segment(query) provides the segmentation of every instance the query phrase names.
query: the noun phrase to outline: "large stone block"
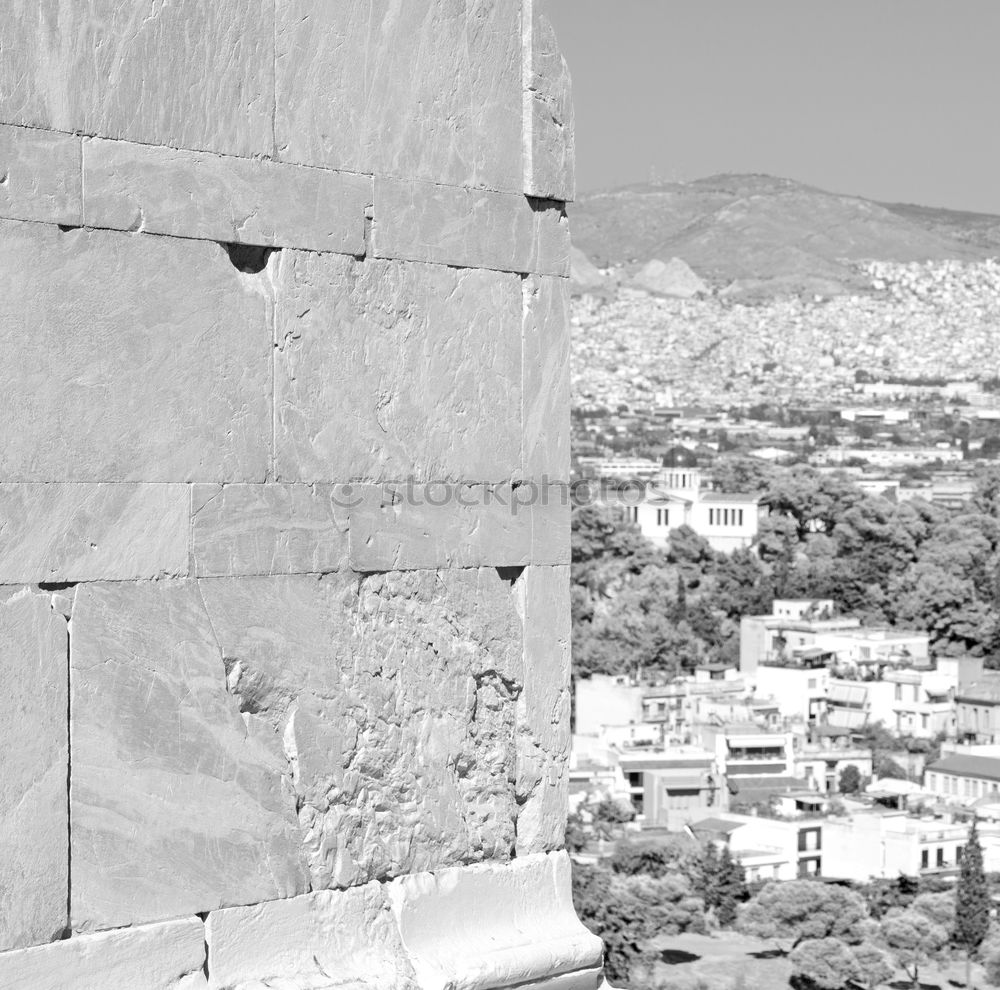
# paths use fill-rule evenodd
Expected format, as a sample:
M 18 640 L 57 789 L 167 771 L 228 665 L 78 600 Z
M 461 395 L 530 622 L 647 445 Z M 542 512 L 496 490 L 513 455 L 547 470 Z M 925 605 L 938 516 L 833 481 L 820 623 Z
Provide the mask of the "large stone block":
M 470 861 L 507 858 L 514 843 L 515 703 L 521 684 L 521 630 L 509 584 L 492 569 L 387 574 L 202 581 L 203 592 L 226 659 L 230 690 L 239 697 L 242 708 L 269 722 L 283 736 L 294 779 L 303 842 L 314 889 L 347 885 Z
M 518 194 L 442 186 L 424 182 L 375 176 L 373 242 L 375 257 L 427 262 L 462 267 L 564 276 L 569 274 L 569 231 L 563 207 L 550 201 L 532 200 Z
M 347 566 L 348 544 L 347 510 L 339 505 L 347 500 L 336 495 L 336 486 L 316 485 L 265 484 L 261 485 L 195 485 L 192 494 L 192 517 L 191 532 L 193 573 L 200 577 L 332 572 Z
M 442 183 L 521 191 L 521 133 L 522 71 L 519 4 L 510 0 L 417 0 L 373 5 L 365 0 L 288 0 L 278 5 L 276 69 L 277 114 L 275 123 L 278 155 L 285 160 L 361 172 L 421 179 Z
M 207 984 L 203 969 L 205 962 L 205 927 L 198 918 L 163 923 L 84 935 L 34 948 L 0 954 L 0 984 L 7 990 L 204 990 Z
M 523 280 L 524 305 L 523 342 L 523 470 L 525 478 L 550 482 L 568 482 L 570 467 L 570 325 L 569 286 L 568 279 L 538 276 L 529 276 Z
M 517 702 L 517 790 L 520 803 L 517 826 L 517 853 L 521 855 L 561 848 L 564 840 L 567 810 L 567 765 L 570 743 L 570 668 L 571 644 L 569 567 L 533 567 L 526 569 L 518 583 L 518 603 L 524 625 L 524 688 Z
M 575 197 L 575 167 L 574 114 L 569 70 L 560 52 L 552 26 L 542 12 L 542 0 L 523 0 L 522 27 L 524 34 L 524 192 L 529 196 L 570 202 Z
M 438 266 L 282 252 L 278 280 L 275 386 L 277 478 L 288 481 L 507 481 L 518 471 L 520 455 L 521 302 L 520 279 L 515 275 L 478 271 L 459 271 Z
M 447 567 L 522 566 L 531 562 L 532 507 L 518 503 L 511 487 L 438 483 L 427 485 L 393 485 L 371 486 L 370 490 L 356 497 L 357 505 L 350 510 L 350 564 L 355 570 L 369 572 Z
M 571 563 L 571 493 L 568 485 L 537 485 L 532 481 L 519 486 L 520 497 L 531 504 L 532 532 L 531 562 L 535 564 L 558 565 Z
M 508 865 L 486 864 L 400 878 L 389 885 L 389 895 L 402 938 L 422 990 L 445 990 L 449 987 L 483 990 L 526 984 L 547 987 L 554 978 L 565 977 L 564 990 L 596 990 L 601 980 L 602 942 L 577 920 L 572 903 L 569 860 L 565 853 L 518 858 Z
M 320 988 L 349 987 L 403 990 L 412 986 L 413 973 L 404 953 L 383 885 L 373 883 L 343 891 L 321 891 L 285 900 L 212 912 L 206 922 L 211 990 L 227 990 L 232 987 L 271 987 Z
M 189 492 L 186 485 L 0 483 L 0 583 L 143 579 L 186 575 L 188 566 Z
M 364 176 L 259 160 L 252 160 L 91 138 L 84 143 L 85 216 L 87 225 L 247 244 L 287 246 L 355 255 L 365 254 L 365 215 L 372 202 L 372 178 Z
M 273 84 L 274 38 L 273 5 L 226 1 L 182 0 L 166 4 L 151 0 L 123 3 L 111 0 L 8 0 L 4 8 L 4 43 L 0 53 L 0 119 L 4 122 L 245 156 L 273 153 L 274 88 Z
M 57 224 L 78 225 L 82 223 L 81 184 L 81 143 L 79 138 L 41 130 L 0 125 L 0 217 Z
M 68 893 L 67 776 L 68 768 L 66 621 L 52 610 L 49 595 L 4 587 L 0 592 L 0 950 L 28 946 L 60 937 L 68 923 L 66 905 Z M 12 984 L 3 978 L 4 967 L 0 962 L 0 984 L 6 988 Z
M 226 668 L 195 581 L 80 586 L 72 618 L 71 667 L 73 760 L 71 803 L 72 837 L 72 925 L 76 931 L 133 924 L 297 894 L 307 890 L 286 763 L 280 738 L 227 690 Z
M 257 277 L 236 272 L 223 249 L 214 244 L 159 237 L 79 230 L 64 233 L 53 227 L 0 220 L 0 264 L 6 289 L 0 296 L 0 340 L 5 356 L 0 375 L 7 413 L 0 431 L 0 476 L 5 481 L 171 481 L 262 480 L 268 467 L 271 436 L 271 308 Z

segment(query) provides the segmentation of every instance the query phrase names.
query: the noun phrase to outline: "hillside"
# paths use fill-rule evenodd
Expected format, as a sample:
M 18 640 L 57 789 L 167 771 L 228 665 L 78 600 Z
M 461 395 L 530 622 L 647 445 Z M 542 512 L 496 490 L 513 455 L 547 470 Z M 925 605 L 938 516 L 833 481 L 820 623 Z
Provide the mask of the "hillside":
M 581 196 L 571 211 L 574 245 L 594 264 L 620 269 L 618 279 L 627 279 L 651 260 L 682 259 L 715 290 L 731 297 L 853 293 L 866 290 L 867 282 L 850 262 L 869 260 L 908 262 L 953 260 L 974 261 L 1000 256 L 1000 217 L 902 204 L 883 204 L 857 197 L 831 193 L 791 180 L 762 175 L 720 175 L 685 183 L 639 185 Z

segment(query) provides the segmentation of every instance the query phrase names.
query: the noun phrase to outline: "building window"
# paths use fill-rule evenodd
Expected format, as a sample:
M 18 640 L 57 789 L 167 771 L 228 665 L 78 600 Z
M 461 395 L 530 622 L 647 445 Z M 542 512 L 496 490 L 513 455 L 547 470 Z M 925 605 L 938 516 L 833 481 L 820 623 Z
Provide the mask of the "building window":
M 921 853 L 921 868 L 926 870 L 929 866 L 929 850 L 925 849 Z
M 744 520 L 744 510 L 740 509 L 738 512 L 738 525 L 742 527 Z
M 897 702 L 902 700 L 902 685 L 897 683 L 894 690 L 894 698 Z
M 715 509 L 709 508 L 709 525 L 715 525 Z
M 956 847 L 956 865 L 960 865 L 962 862 L 964 854 L 964 846 L 960 845 Z
M 921 715 L 921 726 L 923 730 L 927 730 L 929 726 L 929 717 L 926 713 Z
M 937 854 L 936 861 L 938 867 L 945 867 L 945 855 L 944 848 L 937 848 Z

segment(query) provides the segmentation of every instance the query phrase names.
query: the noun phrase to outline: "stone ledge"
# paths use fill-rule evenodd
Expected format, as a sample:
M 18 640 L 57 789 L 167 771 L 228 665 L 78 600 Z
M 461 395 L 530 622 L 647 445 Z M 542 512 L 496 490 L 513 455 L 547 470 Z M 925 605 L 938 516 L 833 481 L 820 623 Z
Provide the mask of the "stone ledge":
M 84 935 L 42 946 L 0 954 L 0 985 L 6 990 L 203 990 L 207 985 L 203 969 L 205 962 L 204 926 L 198 918 Z
M 532 201 L 522 195 L 437 185 L 426 182 L 375 177 L 373 240 L 375 257 L 434 263 L 457 267 L 566 276 L 569 272 L 569 231 L 562 203 L 540 200 Z
M 365 254 L 365 214 L 372 201 L 372 180 L 369 176 L 282 163 L 90 138 L 83 143 L 84 195 L 83 212 L 88 226 L 228 242 L 296 248 L 353 255 Z
M 81 139 L 70 135 L 48 131 L 0 124 L 0 218 L 79 226 L 82 222 L 81 179 Z

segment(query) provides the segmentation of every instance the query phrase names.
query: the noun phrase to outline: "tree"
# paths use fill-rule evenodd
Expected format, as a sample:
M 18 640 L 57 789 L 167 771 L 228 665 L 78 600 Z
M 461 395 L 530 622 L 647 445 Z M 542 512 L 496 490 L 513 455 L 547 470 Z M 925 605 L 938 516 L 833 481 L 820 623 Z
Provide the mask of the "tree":
M 854 979 L 868 990 L 873 990 L 880 985 L 889 981 L 894 971 L 890 957 L 874 943 L 866 941 L 852 949 L 857 966 L 858 976 Z
M 824 990 L 839 990 L 850 980 L 858 980 L 861 974 L 857 960 L 851 948 L 838 938 L 824 938 L 822 939 L 809 939 L 802 942 L 790 953 L 789 958 L 794 975 L 805 977 L 811 985 Z
M 839 782 L 839 790 L 841 794 L 855 794 L 861 791 L 862 787 L 862 777 L 858 767 L 852 764 L 847 764 L 840 773 Z
M 683 834 L 669 836 L 659 842 L 636 842 L 625 840 L 619 842 L 610 860 L 610 866 L 615 873 L 627 875 L 645 875 L 658 879 L 668 875 L 680 874 L 686 878 L 698 872 L 698 846 L 695 840 Z
M 971 986 L 971 959 L 985 939 L 989 929 L 991 900 L 983 868 L 982 851 L 977 832 L 977 820 L 974 816 L 970 826 L 954 900 L 954 941 L 965 949 L 966 961 L 966 985 Z
M 714 905 L 717 921 L 721 927 L 730 927 L 737 919 L 739 904 L 747 900 L 748 895 L 744 867 L 733 858 L 727 845 L 723 850 L 718 862 L 718 882 L 716 888 L 716 901 Z
M 932 921 L 924 914 L 911 908 L 906 910 L 890 912 L 881 923 L 882 938 L 898 963 L 910 978 L 914 989 L 919 986 L 919 967 L 937 956 L 948 943 L 948 931 Z

